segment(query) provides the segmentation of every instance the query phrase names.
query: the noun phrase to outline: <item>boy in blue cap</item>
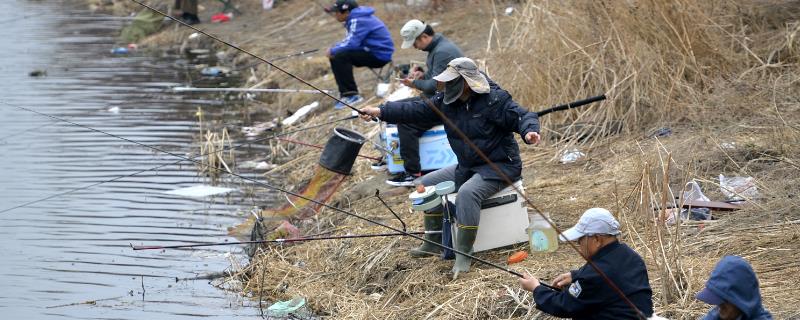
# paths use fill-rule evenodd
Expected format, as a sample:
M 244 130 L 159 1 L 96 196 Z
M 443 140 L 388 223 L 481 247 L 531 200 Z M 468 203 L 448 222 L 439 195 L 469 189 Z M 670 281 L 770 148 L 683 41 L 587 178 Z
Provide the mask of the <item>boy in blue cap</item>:
M 343 22 L 346 30 L 345 38 L 328 49 L 327 53 L 342 101 L 352 106 L 362 101 L 353 73 L 353 67 L 361 67 L 378 68 L 382 67 L 391 61 L 394 47 L 390 32 L 382 21 L 373 15 L 375 11 L 372 7 L 360 7 L 355 0 L 338 0 L 331 6 L 325 9 L 328 13 L 333 13 L 338 22 Z M 337 103 L 334 108 L 339 109 L 344 108 L 345 104 Z
M 708 320 L 771 320 L 772 316 L 762 305 L 758 280 L 755 273 L 748 262 L 739 256 L 724 256 L 714 269 L 704 289 L 697 294 L 696 299 L 715 306 L 710 310 L 703 319 Z

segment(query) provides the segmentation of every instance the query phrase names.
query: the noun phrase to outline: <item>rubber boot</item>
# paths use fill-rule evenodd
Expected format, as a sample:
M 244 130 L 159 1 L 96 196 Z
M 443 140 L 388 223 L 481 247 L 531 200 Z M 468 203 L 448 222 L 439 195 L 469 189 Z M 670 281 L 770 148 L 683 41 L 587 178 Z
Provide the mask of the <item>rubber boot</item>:
M 419 258 L 433 256 L 437 256 L 441 254 L 441 247 L 431 244 L 427 242 L 423 242 L 421 246 L 410 251 L 410 255 L 415 258 Z M 437 213 L 424 213 L 424 229 L 427 231 L 442 231 L 442 212 L 440 211 Z M 434 234 L 425 234 L 423 237 L 427 240 L 441 244 L 442 238 L 441 232 Z
M 478 226 L 469 226 L 459 225 L 457 234 L 455 238 L 455 249 L 457 250 L 471 255 L 478 229 Z M 453 269 L 453 279 L 456 279 L 459 273 L 463 272 L 465 273 L 470 271 L 471 259 L 469 257 L 456 253 L 456 257 Z

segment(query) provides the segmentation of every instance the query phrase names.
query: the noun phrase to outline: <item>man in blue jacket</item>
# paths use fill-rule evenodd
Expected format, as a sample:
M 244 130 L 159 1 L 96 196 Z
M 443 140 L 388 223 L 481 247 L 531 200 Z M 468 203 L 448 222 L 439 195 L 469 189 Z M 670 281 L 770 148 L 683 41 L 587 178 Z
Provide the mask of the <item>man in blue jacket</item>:
M 331 66 L 340 94 L 341 100 L 352 106 L 362 101 L 353 73 L 353 67 L 363 67 L 378 68 L 382 67 L 391 61 L 394 50 L 394 45 L 389 32 L 384 23 L 372 14 L 376 11 L 370 7 L 360 7 L 355 0 L 337 0 L 335 4 L 325 10 L 332 12 L 337 20 L 344 23 L 346 34 L 345 38 L 328 49 L 327 54 L 330 59 Z M 334 108 L 339 109 L 344 108 L 344 104 L 338 102 Z
M 441 117 L 432 108 L 436 108 L 457 127 L 451 127 L 445 120 L 445 130 L 450 144 L 458 160 L 458 164 L 435 171 L 418 180 L 428 187 L 444 181 L 454 181 L 458 192 L 456 203 L 456 215 L 459 229 L 455 241 L 455 247 L 458 251 L 471 253 L 479 225 L 481 202 L 506 186 L 503 177 L 480 157 L 456 131 L 458 129 L 487 156 L 505 176 L 514 181 L 521 179 L 522 164 L 517 143 L 512 133 L 517 133 L 530 145 L 540 140 L 538 115 L 523 108 L 512 100 L 511 95 L 486 77 L 472 59 L 462 57 L 451 60 L 445 70 L 433 78 L 444 86 L 444 91 L 436 93 L 433 97 L 410 101 L 389 102 L 379 107 L 361 108 L 363 118 L 375 117 L 390 123 L 411 123 Z M 469 272 L 471 259 L 458 253 L 453 269 L 454 277 L 460 272 Z M 424 242 L 422 246 L 412 251 L 412 256 L 437 255 L 440 251 L 440 247 Z M 432 231 L 429 216 L 437 215 L 441 220 L 441 210 L 437 213 L 426 211 L 425 222 L 426 230 Z
M 537 278 L 528 275 L 519 280 L 522 287 L 533 292 L 537 308 L 553 316 L 578 320 L 585 319 L 649 319 L 653 314 L 652 294 L 644 261 L 634 250 L 618 241 L 616 236 L 620 234 L 618 222 L 608 210 L 600 208 L 593 208 L 584 212 L 576 225 L 562 233 L 561 241 L 577 241 L 582 254 L 590 259 L 605 276 L 605 278 L 587 263 L 579 269 L 560 275 L 553 280 L 553 285 L 560 288 L 568 285 L 567 290 L 557 291 L 541 286 Z M 625 295 L 624 299 L 608 284 L 609 280 Z
M 762 301 L 760 293 L 758 280 L 755 273 L 748 262 L 739 256 L 725 256 L 715 267 L 704 289 L 696 295 L 697 299 L 714 306 L 703 319 L 708 320 L 771 320 L 772 316 L 762 305 Z

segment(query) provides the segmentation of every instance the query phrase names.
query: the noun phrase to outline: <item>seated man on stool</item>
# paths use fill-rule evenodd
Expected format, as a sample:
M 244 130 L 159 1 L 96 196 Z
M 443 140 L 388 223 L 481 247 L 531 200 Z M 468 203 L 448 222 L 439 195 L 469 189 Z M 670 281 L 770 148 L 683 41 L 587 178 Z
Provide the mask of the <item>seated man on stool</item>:
M 444 71 L 450 61 L 464 55 L 459 47 L 442 35 L 435 32 L 432 27 L 419 20 L 414 19 L 407 22 L 401 30 L 402 43 L 401 48 L 405 49 L 413 46 L 415 48 L 422 51 L 428 52 L 426 62 L 427 71 L 423 72 L 418 70 L 411 72 L 407 78 L 400 81 L 405 85 L 421 91 L 422 96 L 429 99 L 436 93 L 436 81 L 432 77 Z M 401 148 L 400 153 L 405 171 L 386 181 L 388 185 L 399 186 L 413 186 L 414 179 L 421 176 L 421 168 L 419 150 L 419 139 L 426 131 L 437 125 L 442 124 L 441 118 L 435 117 L 426 121 L 398 124 L 398 136 Z
M 359 7 L 355 0 L 337 0 L 335 4 L 325 10 L 328 12 L 332 12 L 337 20 L 344 23 L 346 35 L 343 40 L 328 49 L 327 53 L 342 101 L 352 106 L 363 101 L 354 78 L 353 67 L 381 68 L 391 61 L 394 50 L 394 44 L 387 28 L 383 22 L 372 14 L 376 11 L 370 7 Z M 340 110 L 346 106 L 339 101 L 334 107 Z
M 389 123 L 410 123 L 440 117 L 431 107 L 436 107 L 447 118 L 499 168 L 503 175 L 514 181 L 521 179 L 522 164 L 517 143 L 512 133 L 519 133 L 527 144 L 534 144 L 540 140 L 538 115 L 523 108 L 514 101 L 509 93 L 501 88 L 480 71 L 473 60 L 463 57 L 450 60 L 447 69 L 433 78 L 444 85 L 444 92 L 439 92 L 430 99 L 399 102 L 389 102 L 379 107 L 362 108 L 362 118 L 376 117 Z M 445 181 L 454 181 L 457 189 L 456 212 L 459 230 L 455 240 L 455 249 L 471 254 L 479 224 L 481 205 L 484 200 L 506 187 L 503 177 L 481 158 L 456 131 L 445 122 L 445 129 L 450 144 L 458 160 L 458 164 L 437 170 L 417 180 L 423 185 L 432 186 Z M 441 230 L 442 212 L 440 208 L 437 212 L 429 209 L 424 218 L 425 229 L 430 231 Z M 414 257 L 438 255 L 441 249 L 424 241 L 422 246 L 410 252 Z M 453 269 L 454 277 L 460 272 L 469 272 L 471 259 L 458 253 Z M 425 235 L 426 239 L 435 242 L 441 242 L 441 235 Z

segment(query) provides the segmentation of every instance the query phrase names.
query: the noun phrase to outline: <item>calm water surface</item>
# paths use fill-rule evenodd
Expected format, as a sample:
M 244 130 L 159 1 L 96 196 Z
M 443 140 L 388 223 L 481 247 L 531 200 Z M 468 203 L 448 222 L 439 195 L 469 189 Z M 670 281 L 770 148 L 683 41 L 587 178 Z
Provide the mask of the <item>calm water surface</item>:
M 185 83 L 187 73 L 185 56 L 157 57 L 141 53 L 121 57 L 109 54 L 123 19 L 84 12 L 77 1 L 2 0 L 0 12 L 10 13 L 0 20 L 0 102 L 0 185 L 0 211 L 39 199 L 178 160 L 172 157 L 102 134 L 37 115 L 5 104 L 29 108 L 183 155 L 198 149 L 192 138 L 197 134 L 196 109 L 201 106 L 209 120 L 221 116 L 227 106 L 217 100 L 164 93 L 164 87 Z M 163 192 L 203 183 L 193 165 L 185 162 L 114 181 L 0 214 L 0 314 L 2 319 L 156 319 L 257 317 L 258 311 L 250 302 L 212 286 L 205 280 L 175 281 L 229 268 L 229 255 L 241 256 L 241 247 L 216 247 L 200 250 L 132 251 L 128 244 L 170 244 L 226 241 L 226 227 L 236 224 L 252 202 L 239 191 L 226 197 L 194 199 L 168 195 Z M 28 77 L 29 72 L 36 69 L 47 70 L 47 78 Z M 95 304 L 80 303 L 97 299 Z

